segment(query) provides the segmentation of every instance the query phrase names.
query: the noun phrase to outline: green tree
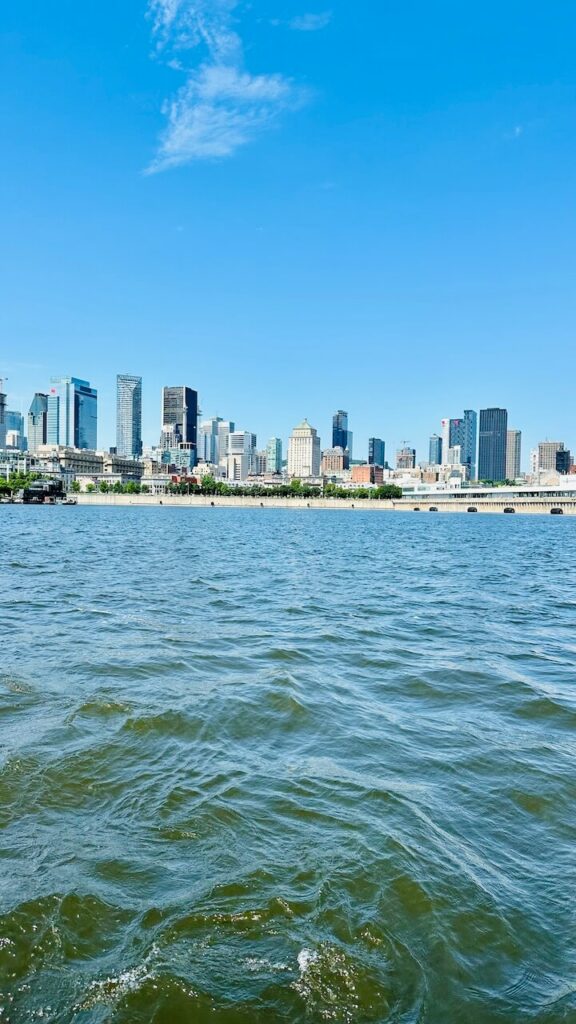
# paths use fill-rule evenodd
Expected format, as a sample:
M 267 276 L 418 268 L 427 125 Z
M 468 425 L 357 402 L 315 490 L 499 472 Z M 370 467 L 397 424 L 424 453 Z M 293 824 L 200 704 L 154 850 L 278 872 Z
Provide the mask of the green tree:
M 95 485 L 91 482 L 87 484 L 86 491 L 89 493 L 93 493 L 95 490 Z
M 99 484 L 99 489 L 101 493 L 106 494 L 110 491 L 110 486 L 108 482 L 104 480 L 102 480 Z
M 74 480 L 71 485 L 71 489 L 72 493 L 76 493 L 74 494 L 80 493 L 81 488 L 80 483 L 78 480 Z

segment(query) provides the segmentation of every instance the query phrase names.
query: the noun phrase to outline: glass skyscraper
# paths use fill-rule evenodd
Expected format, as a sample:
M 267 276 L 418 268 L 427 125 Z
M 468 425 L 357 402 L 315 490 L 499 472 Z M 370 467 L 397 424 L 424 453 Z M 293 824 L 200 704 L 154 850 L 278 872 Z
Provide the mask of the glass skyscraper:
M 343 410 L 338 410 L 333 417 L 332 440 L 332 447 L 340 447 L 345 450 L 349 449 L 348 428 L 348 413 Z
M 266 472 L 270 474 L 281 473 L 282 469 L 282 442 L 280 438 L 274 437 L 269 440 L 266 450 Z
M 198 410 L 198 393 L 189 387 L 180 386 L 176 387 L 164 387 L 162 394 L 162 430 L 181 435 L 181 443 L 192 446 L 196 454 L 197 450 Z
M 142 377 L 126 374 L 117 374 L 117 416 L 116 449 L 119 456 L 138 458 L 142 451 Z
M 502 481 L 506 479 L 507 425 L 507 410 L 499 408 L 480 409 L 479 444 L 478 469 L 478 479 L 483 480 Z
M 47 443 L 82 449 L 96 450 L 97 445 L 97 390 L 91 387 L 89 382 L 72 377 L 53 377 L 47 399 Z
M 439 435 L 435 434 L 430 437 L 429 444 L 429 463 L 433 465 L 442 465 L 442 439 Z
M 472 410 L 464 410 L 463 418 L 455 419 L 450 419 L 449 428 L 449 448 L 459 446 L 461 451 L 461 463 L 468 466 L 470 479 L 476 479 L 476 454 L 477 432 L 477 413 Z M 445 462 L 449 453 L 443 452 Z
M 43 393 L 36 393 L 31 403 L 28 415 L 28 447 L 30 451 L 35 451 L 38 447 L 47 443 L 47 422 L 48 396 Z
M 368 464 L 371 465 L 385 466 L 385 442 L 379 438 L 369 438 L 368 445 Z

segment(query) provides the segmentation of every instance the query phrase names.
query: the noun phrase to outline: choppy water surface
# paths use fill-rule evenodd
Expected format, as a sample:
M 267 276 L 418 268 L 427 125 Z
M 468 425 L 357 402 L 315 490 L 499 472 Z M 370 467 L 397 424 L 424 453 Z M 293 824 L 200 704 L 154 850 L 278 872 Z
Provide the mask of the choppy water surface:
M 277 1022 L 411 1022 L 473 1024 L 576 1021 L 576 676 L 576 522 L 565 519 L 268 510 L 4 507 L 0 512 L 2 658 L 0 668 L 0 1021 L 90 1024 L 265 1024 Z

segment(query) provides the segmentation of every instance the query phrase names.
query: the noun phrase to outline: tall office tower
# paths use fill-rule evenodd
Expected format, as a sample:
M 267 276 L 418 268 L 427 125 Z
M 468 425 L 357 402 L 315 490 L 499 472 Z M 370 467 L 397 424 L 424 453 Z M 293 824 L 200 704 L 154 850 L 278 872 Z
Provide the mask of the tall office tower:
M 376 465 L 384 467 L 385 463 L 385 442 L 379 438 L 369 438 L 368 445 L 368 465 Z
M 506 467 L 506 478 L 509 480 L 514 480 L 520 476 L 521 470 L 521 431 L 514 429 L 507 429 L 507 436 Z
M 198 458 L 208 463 L 214 464 L 218 464 L 219 458 L 219 427 L 223 422 L 222 417 L 213 417 L 209 419 L 201 422 L 199 430 L 198 447 Z
M 556 457 L 558 452 L 564 451 L 565 447 L 564 442 L 554 441 L 546 441 L 538 443 L 538 458 L 537 465 L 538 471 L 556 471 Z
M 430 437 L 429 444 L 429 463 L 433 465 L 442 465 L 442 439 L 438 434 L 434 434 Z
M 248 431 L 233 431 L 228 436 L 228 452 L 226 459 L 227 474 L 229 479 L 239 481 L 244 480 L 254 471 L 257 439 L 256 435 Z
M 476 473 L 476 450 L 477 428 L 477 416 L 474 410 L 465 410 L 463 418 L 449 420 L 449 448 L 460 447 L 461 453 L 461 464 L 468 466 L 470 479 L 475 479 Z
M 53 377 L 48 395 L 47 422 L 47 443 L 82 449 L 96 450 L 97 445 L 97 390 L 91 387 L 89 382 L 73 377 Z
M 48 396 L 43 393 L 36 393 L 31 403 L 28 415 L 28 448 L 32 452 L 38 449 L 38 447 L 47 443 L 47 422 Z
M 26 451 L 26 440 L 24 428 L 24 416 L 18 411 L 5 409 L 6 446 L 12 448 L 22 451 Z
M 416 462 L 416 450 L 409 447 L 405 447 L 397 451 L 396 456 L 396 469 L 414 469 Z
M 339 447 L 350 450 L 348 424 L 348 413 L 343 410 L 338 410 L 333 416 L 332 439 L 332 448 Z
M 311 427 L 305 418 L 298 426 L 294 428 L 289 439 L 287 465 L 288 475 L 295 478 L 318 477 L 320 473 L 321 453 L 320 439 L 315 428 Z
M 443 464 L 447 458 L 448 452 L 450 446 L 450 418 L 443 418 L 441 421 L 441 430 L 442 452 Z
M 506 479 L 507 422 L 508 415 L 506 409 L 496 408 L 489 408 L 480 411 L 479 449 L 478 458 L 478 479 L 483 480 L 502 481 Z
M 197 448 L 198 404 L 198 393 L 189 387 L 181 386 L 176 387 L 164 387 L 162 393 L 162 432 L 178 432 L 182 438 L 180 443 L 191 445 L 196 454 Z
M 137 458 L 142 454 L 142 377 L 125 374 L 117 374 L 117 415 L 116 448 L 118 456 Z
M 6 424 L 5 420 L 6 408 L 6 394 L 4 390 L 4 380 L 0 378 L 0 448 L 4 448 L 6 445 Z
M 228 452 L 229 437 L 231 433 L 235 432 L 235 423 L 232 421 L 228 421 L 222 420 L 218 425 L 218 461 L 221 465 L 226 459 Z
M 282 442 L 280 438 L 274 437 L 269 440 L 266 450 L 266 472 L 270 474 L 282 473 Z

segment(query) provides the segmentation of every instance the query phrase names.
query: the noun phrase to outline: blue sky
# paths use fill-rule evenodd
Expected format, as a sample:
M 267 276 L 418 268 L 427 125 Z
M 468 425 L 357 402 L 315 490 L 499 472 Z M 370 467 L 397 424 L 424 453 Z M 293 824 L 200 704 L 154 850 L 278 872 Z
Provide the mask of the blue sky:
M 385 438 L 389 455 L 406 439 L 426 458 L 428 437 L 443 417 L 488 405 L 507 406 L 510 425 L 524 430 L 524 464 L 531 445 L 548 435 L 576 447 L 573 391 L 575 375 L 575 161 L 576 9 L 573 2 L 431 3 L 422 1 L 239 3 L 229 0 L 127 0 L 84 5 L 71 0 L 26 0 L 3 11 L 0 45 L 3 157 L 0 167 L 2 214 L 0 375 L 8 376 L 9 405 L 27 409 L 33 391 L 45 388 L 51 374 L 69 373 L 88 379 L 100 390 L 100 444 L 114 444 L 114 390 L 117 371 L 143 374 L 145 441 L 157 441 L 162 384 L 186 384 L 198 388 L 205 415 L 219 414 L 257 432 L 261 443 L 274 433 L 284 437 L 305 414 L 328 444 L 333 409 L 348 409 L 358 458 L 371 434 Z

